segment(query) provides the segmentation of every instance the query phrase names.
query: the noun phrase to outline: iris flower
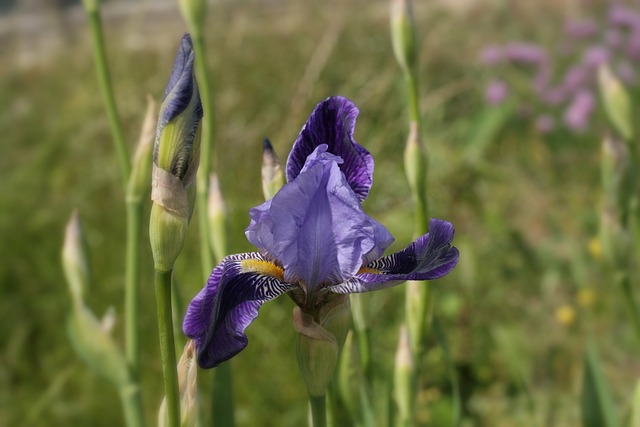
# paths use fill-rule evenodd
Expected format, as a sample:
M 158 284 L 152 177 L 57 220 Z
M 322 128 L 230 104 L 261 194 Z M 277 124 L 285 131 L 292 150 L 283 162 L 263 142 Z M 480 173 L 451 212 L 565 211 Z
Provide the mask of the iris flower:
M 245 232 L 247 238 L 259 251 L 227 256 L 212 272 L 205 286 L 190 303 L 183 324 L 184 333 L 196 342 L 198 364 L 204 368 L 214 367 L 239 353 L 248 343 L 245 330 L 256 317 L 262 304 L 287 293 L 303 313 L 313 315 L 340 295 L 381 290 L 408 280 L 430 280 L 439 278 L 450 272 L 458 262 L 459 252 L 451 244 L 454 234 L 454 227 L 447 221 L 431 219 L 429 233 L 421 236 L 399 252 L 381 256 L 394 239 L 386 228 L 363 211 L 361 204 L 366 198 L 372 185 L 374 162 L 370 153 L 352 138 L 358 109 L 350 100 L 342 97 L 331 97 L 318 104 L 302 129 L 289 155 L 286 166 L 287 182 L 273 198 L 249 211 L 251 221 Z

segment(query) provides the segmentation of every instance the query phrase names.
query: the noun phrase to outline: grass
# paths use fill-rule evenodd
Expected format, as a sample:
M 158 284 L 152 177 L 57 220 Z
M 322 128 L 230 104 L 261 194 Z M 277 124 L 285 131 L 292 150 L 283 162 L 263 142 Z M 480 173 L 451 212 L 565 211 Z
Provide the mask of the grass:
M 429 195 L 433 215 L 454 222 L 462 260 L 454 273 L 436 283 L 436 312 L 447 335 L 461 381 L 465 426 L 578 425 L 583 348 L 588 335 L 597 336 L 605 371 L 622 415 L 626 414 L 640 365 L 634 355 L 638 351 L 614 286 L 588 249 L 598 225 L 599 130 L 580 138 L 567 134 L 545 139 L 534 134 L 527 123 L 512 118 L 482 142 L 476 136 L 484 116 L 482 71 L 474 61 L 481 44 L 515 34 L 517 27 L 497 28 L 509 13 L 488 3 L 466 12 L 455 12 L 420 3 L 416 10 L 422 46 L 423 102 L 430 160 Z M 64 226 L 74 206 L 80 209 L 92 254 L 94 281 L 89 292 L 89 304 L 99 315 L 113 304 L 122 319 L 124 215 L 119 172 L 95 78 L 83 20 L 67 31 L 67 45 L 34 65 L 19 66 L 19 37 L 10 38 L 0 57 L 0 166 L 3 180 L 0 193 L 0 338 L 0 425 L 120 426 L 119 398 L 110 385 L 93 375 L 72 352 L 66 334 L 66 318 L 70 305 L 59 261 Z M 386 2 L 350 1 L 334 8 L 284 0 L 271 2 L 227 2 L 212 4 L 207 35 L 215 97 L 215 130 L 220 180 L 229 210 L 231 252 L 252 250 L 242 233 L 248 222 L 247 210 L 261 202 L 260 169 L 262 137 L 268 136 L 283 159 L 314 104 L 332 94 L 350 97 L 361 109 L 355 136 L 376 158 L 375 184 L 364 208 L 396 236 L 395 250 L 410 241 L 412 206 L 402 170 L 405 123 L 401 75 L 393 60 L 389 38 Z M 298 426 L 306 419 L 306 399 L 296 366 L 290 300 L 282 298 L 263 307 L 258 320 L 248 330 L 250 346 L 234 360 L 238 425 Z M 173 4 L 153 13 L 145 8 L 105 22 L 116 95 L 131 148 L 144 114 L 145 93 L 159 97 L 171 68 L 173 54 L 184 27 Z M 150 253 L 144 252 L 142 274 L 142 345 L 144 396 L 148 421 L 154 420 L 162 395 Z M 374 338 L 374 365 L 380 376 L 391 369 L 403 303 L 402 288 L 368 295 Z M 418 401 L 418 423 L 445 426 L 452 400 L 443 357 L 432 338 Z M 185 304 L 200 288 L 196 220 L 175 272 Z M 553 313 L 564 304 L 575 308 L 578 317 L 570 324 L 560 324 Z M 594 305 L 582 306 L 575 301 L 579 292 L 587 288 L 596 294 Z M 520 11 L 527 32 L 544 12 Z M 122 322 L 115 329 L 116 340 L 123 342 Z M 560 22 L 560 16 L 545 17 L 546 26 Z M 468 153 L 474 149 L 480 154 L 469 160 Z

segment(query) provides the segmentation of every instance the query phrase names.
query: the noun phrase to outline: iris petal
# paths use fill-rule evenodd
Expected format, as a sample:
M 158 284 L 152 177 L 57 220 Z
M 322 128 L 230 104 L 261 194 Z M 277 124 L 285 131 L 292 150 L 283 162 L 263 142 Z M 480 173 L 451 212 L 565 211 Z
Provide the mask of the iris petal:
M 304 166 L 294 180 L 286 184 L 272 200 L 250 210 L 251 222 L 246 231 L 248 240 L 262 250 L 266 251 L 282 262 L 285 272 L 285 281 L 293 283 L 302 281 L 311 295 L 319 285 L 342 282 L 353 276 L 373 254 L 380 254 L 393 240 L 391 234 L 379 223 L 365 214 L 356 195 L 347 182 L 338 165 L 339 158 L 327 152 L 327 146 L 323 143 L 310 154 Z
M 417 239 L 401 251 L 381 258 L 367 264 L 352 278 L 338 285 L 327 287 L 328 291 L 341 294 L 367 292 L 382 289 L 393 286 L 407 280 L 434 280 L 447 274 L 454 268 L 458 261 L 459 253 L 456 247 L 450 246 L 454 236 L 454 228 L 450 222 L 431 218 L 430 225 L 430 232 Z
M 297 287 L 282 281 L 282 269 L 268 261 L 259 253 L 245 253 L 226 257 L 213 271 L 206 285 L 190 303 L 183 322 L 183 332 L 196 342 L 198 364 L 203 368 L 211 368 L 229 359 L 244 349 L 248 342 L 244 331 L 257 316 L 261 305 Z
M 288 181 L 293 181 L 300 173 L 309 155 L 321 144 L 328 144 L 328 152 L 340 157 L 344 160 L 340 167 L 345 176 L 346 180 L 361 202 L 366 199 L 373 181 L 373 171 L 374 163 L 372 155 L 354 140 L 353 135 L 356 118 L 359 112 L 356 106 L 347 98 L 336 96 L 319 103 L 311 114 L 294 144 L 287 161 L 286 172 Z

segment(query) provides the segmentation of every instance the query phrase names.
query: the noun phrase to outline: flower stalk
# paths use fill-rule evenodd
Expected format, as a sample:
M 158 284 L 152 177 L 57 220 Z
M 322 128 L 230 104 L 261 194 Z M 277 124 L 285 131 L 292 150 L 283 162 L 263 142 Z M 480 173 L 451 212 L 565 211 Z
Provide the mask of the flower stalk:
M 178 50 L 173 70 L 164 93 L 160 110 L 154 149 L 152 176 L 152 190 L 151 197 L 153 201 L 149 229 L 149 234 L 154 262 L 158 325 L 164 380 L 167 411 L 167 427 L 179 427 L 180 411 L 173 326 L 172 303 L 172 274 L 175 262 L 184 245 L 189 223 L 192 216 L 195 192 L 195 178 L 199 163 L 200 146 L 199 141 L 199 126 L 203 113 L 193 66 L 195 57 L 190 36 L 185 33 Z

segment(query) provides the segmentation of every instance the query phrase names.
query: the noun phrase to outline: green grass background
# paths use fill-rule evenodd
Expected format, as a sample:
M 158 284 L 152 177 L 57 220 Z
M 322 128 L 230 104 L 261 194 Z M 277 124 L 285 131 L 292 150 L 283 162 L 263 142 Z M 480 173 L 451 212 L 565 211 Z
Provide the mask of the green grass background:
M 531 124 L 504 110 L 488 110 L 482 99 L 487 73 L 476 61 L 483 44 L 521 38 L 554 42 L 568 9 L 553 2 L 486 2 L 450 4 L 416 1 L 426 145 L 430 156 L 429 195 L 432 216 L 453 221 L 461 259 L 454 273 L 434 283 L 435 311 L 447 335 L 461 383 L 465 426 L 578 426 L 583 351 L 587 336 L 595 336 L 620 415 L 628 415 L 632 389 L 640 373 L 635 343 L 614 284 L 588 249 L 598 227 L 599 143 L 604 127 L 594 126 L 587 135 L 558 134 L 544 139 L 532 131 Z M 70 347 L 65 327 L 70 303 L 59 260 L 64 228 L 72 210 L 78 207 L 87 233 L 94 276 L 87 302 L 99 316 L 112 305 L 119 315 L 114 337 L 122 343 L 125 211 L 118 167 L 95 76 L 86 22 L 78 6 L 58 16 L 50 8 L 35 12 L 46 24 L 38 31 L 20 25 L 18 13 L 1 17 L 14 30 L 3 33 L 0 53 L 0 426 L 111 426 L 123 423 L 116 390 L 85 367 Z M 215 93 L 215 139 L 220 179 L 229 214 L 229 249 L 233 253 L 252 249 L 244 237 L 249 208 L 262 202 L 260 172 L 262 138 L 268 136 L 283 159 L 315 104 L 329 95 L 347 95 L 361 110 L 354 137 L 376 158 L 375 183 L 364 209 L 388 227 L 397 239 L 392 249 L 399 249 L 412 239 L 412 206 L 401 163 L 406 129 L 403 80 L 392 54 L 388 28 L 388 6 L 386 1 L 301 2 L 292 0 L 212 2 L 207 23 L 208 60 Z M 105 27 L 114 88 L 131 150 L 144 115 L 146 93 L 159 99 L 169 74 L 177 44 L 185 28 L 174 2 L 106 2 Z M 297 371 L 291 314 L 293 305 L 286 297 L 265 306 L 248 332 L 250 346 L 232 361 L 235 378 L 236 418 L 240 426 L 299 426 L 305 423 L 307 406 L 303 383 Z M 144 397 L 147 419 L 154 420 L 162 394 L 150 252 L 144 243 L 141 317 Z M 366 296 L 374 335 L 374 365 L 379 379 L 391 372 L 404 298 L 403 287 Z M 418 425 L 449 425 L 452 397 L 443 356 L 431 336 L 418 398 Z M 185 250 L 175 272 L 184 304 L 200 289 L 197 221 L 193 221 Z M 576 320 L 569 325 L 560 324 L 553 313 L 564 304 L 577 310 Z M 586 288 L 596 293 L 595 303 L 586 307 L 576 303 L 577 292 Z M 199 372 L 205 388 L 211 373 Z

